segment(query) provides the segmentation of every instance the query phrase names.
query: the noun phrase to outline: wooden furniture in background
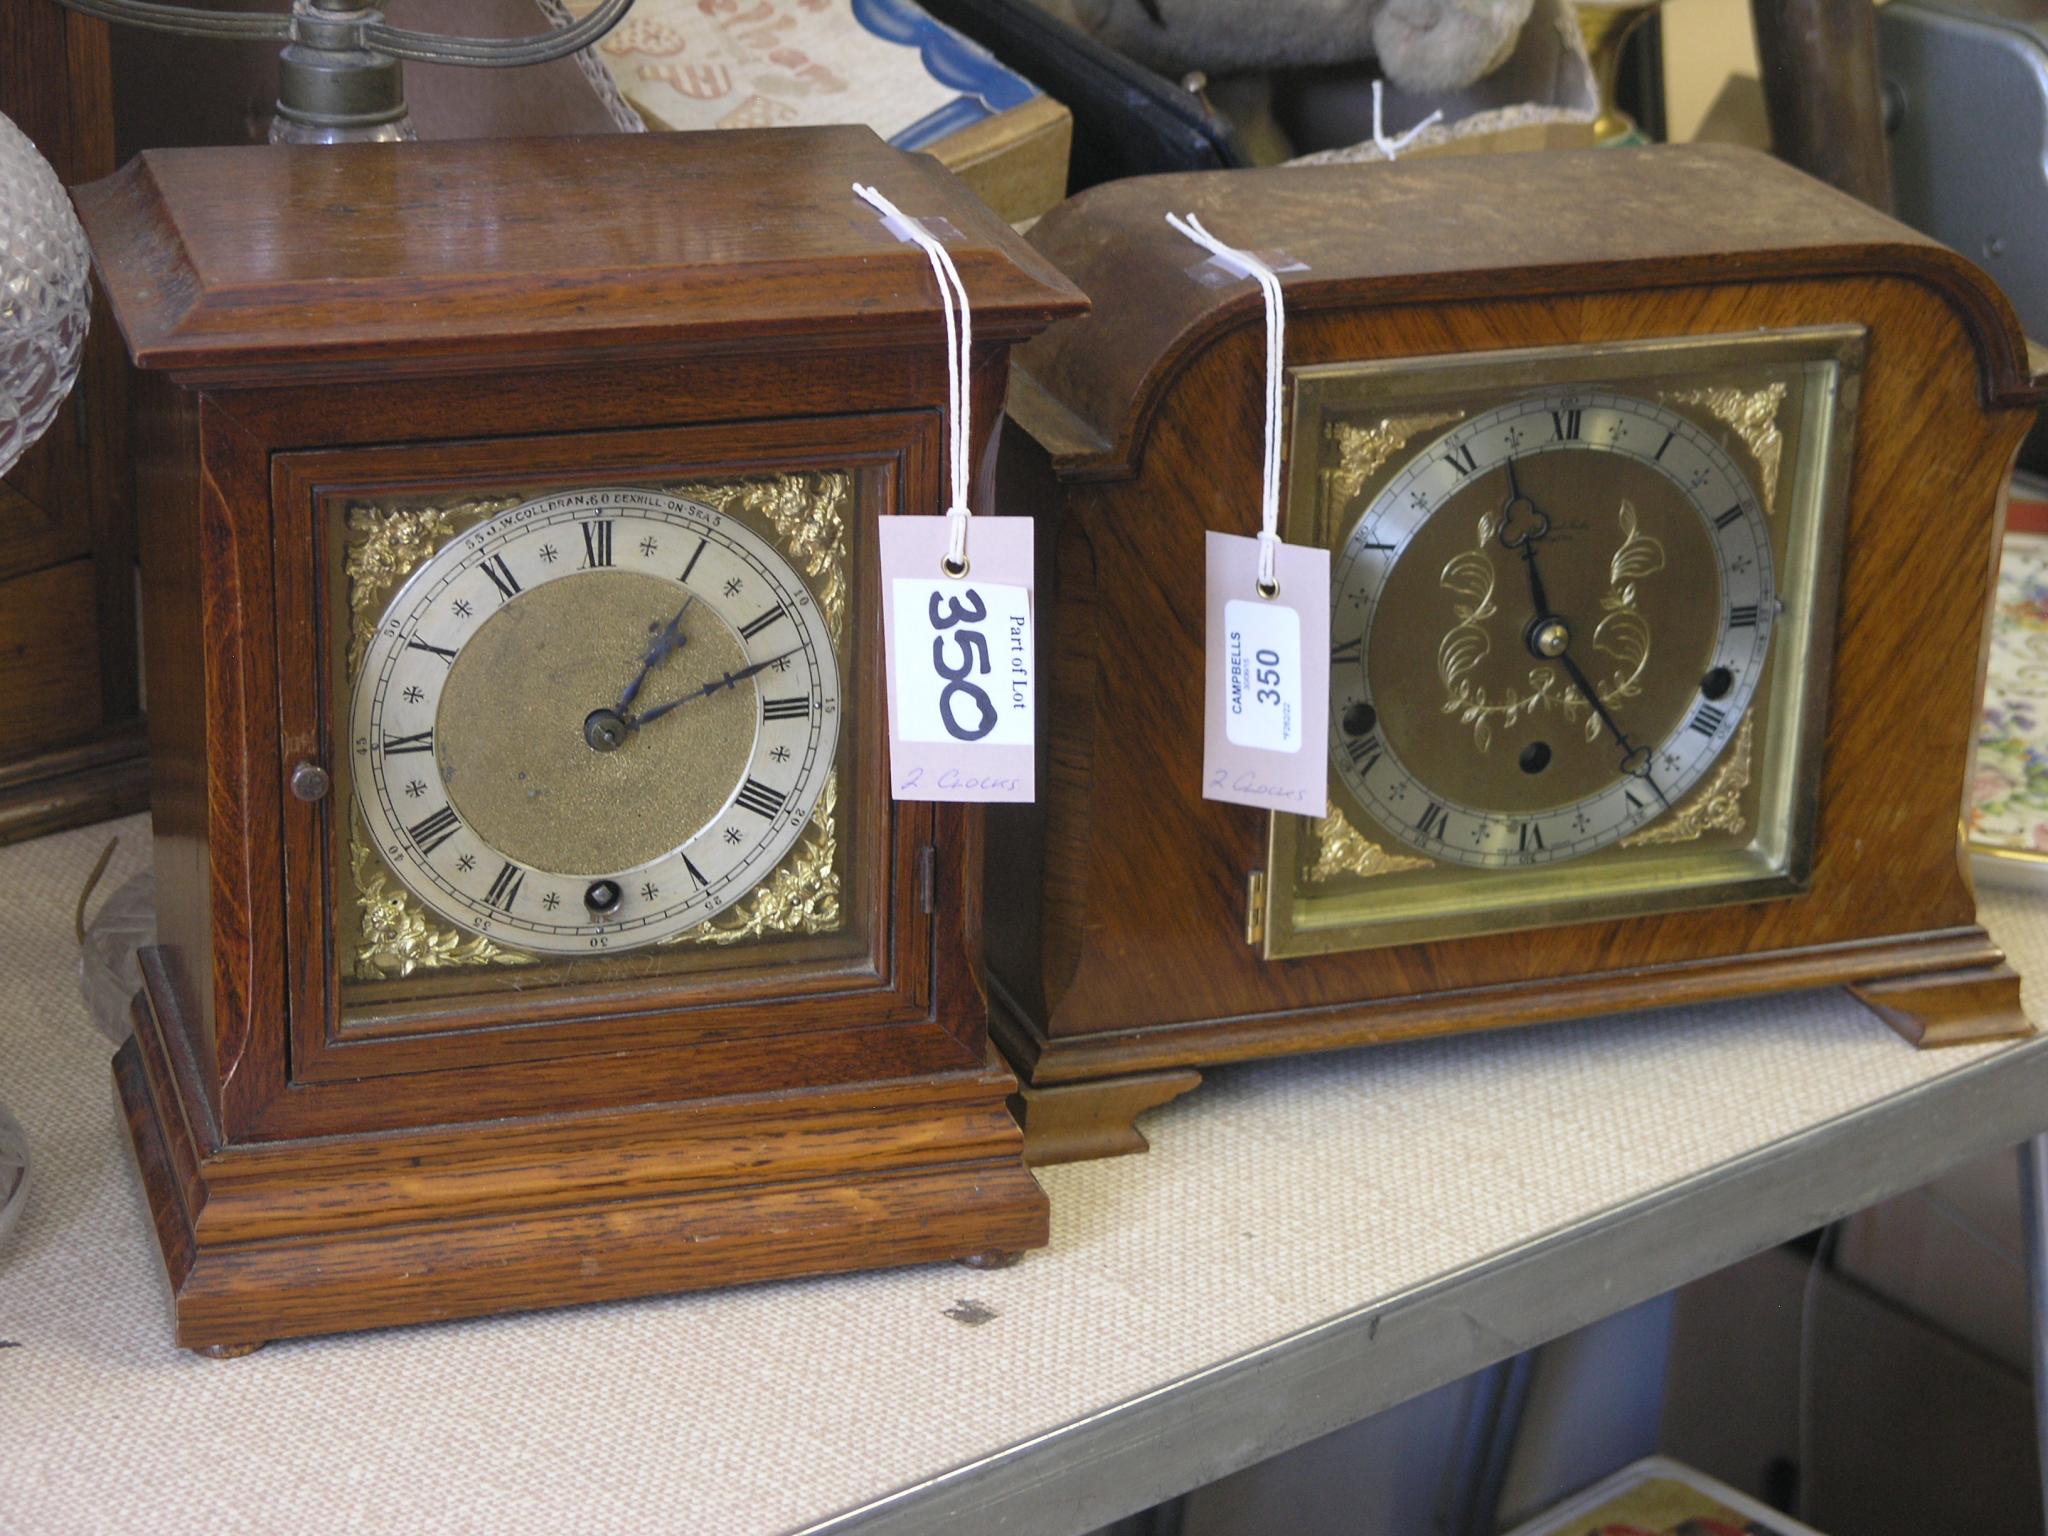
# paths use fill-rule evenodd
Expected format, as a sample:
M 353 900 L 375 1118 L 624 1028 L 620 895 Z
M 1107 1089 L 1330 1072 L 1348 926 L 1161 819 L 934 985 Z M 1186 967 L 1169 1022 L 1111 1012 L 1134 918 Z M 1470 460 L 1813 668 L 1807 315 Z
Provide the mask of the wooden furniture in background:
M 1889 150 L 1879 69 L 1876 5 L 1870 0 L 1750 0 L 1774 154 L 1801 169 L 1883 211 L 1893 208 Z
M 1011 345 L 1085 306 L 1074 289 L 929 158 L 890 151 L 863 128 L 320 148 L 152 152 L 78 197 L 97 263 L 144 381 L 145 576 L 160 947 L 145 950 L 134 1029 L 114 1068 L 172 1286 L 179 1342 L 228 1354 L 271 1338 L 1026 1248 L 1044 1241 L 1047 1210 L 1004 1102 L 1014 1081 L 989 1049 L 979 963 L 980 807 L 891 803 L 881 777 L 880 611 L 868 562 L 846 602 L 844 766 L 860 769 L 843 837 L 873 854 L 835 893 L 857 943 L 821 960 L 800 946 L 625 952 L 526 971 L 396 969 L 362 1005 L 354 831 L 337 807 L 353 753 L 337 658 L 354 621 L 338 568 L 349 506 L 775 473 L 849 462 L 871 487 L 844 517 L 855 549 L 872 548 L 878 515 L 938 510 L 947 374 L 938 294 L 922 252 L 896 240 L 850 190 L 865 181 L 960 232 L 948 242 L 976 304 L 972 382 L 979 463 L 993 452 Z
M 97 300 L 78 382 L 51 428 L 0 484 L 0 842 L 137 809 L 146 799 L 146 772 L 137 683 L 133 513 L 127 441 L 125 360 L 106 307 Z M 24 0 L 0 10 L 0 107 L 36 144 L 68 186 L 104 175 L 114 168 L 107 27 L 38 0 Z
M 135 810 L 147 802 L 148 772 L 139 678 L 135 558 L 136 486 L 130 447 L 130 369 L 106 306 L 97 300 L 78 385 L 49 433 L 0 484 L 0 842 Z M 276 45 L 174 38 L 107 25 L 64 10 L 50 0 L 15 0 L 0 10 L 0 104 L 72 187 L 102 177 L 143 148 L 256 142 L 263 138 L 276 88 Z M 407 69 L 415 122 L 425 139 L 618 131 L 590 78 L 574 59 L 530 69 L 500 71 L 414 65 Z M 413 0 L 408 23 L 453 33 L 502 37 L 538 30 L 547 20 L 537 7 L 486 0 Z M 273 0 L 216 0 L 215 8 L 276 9 Z
M 1986 276 L 1952 252 L 1763 155 L 1702 146 L 1151 178 L 1090 190 L 1039 222 L 1029 239 L 1091 295 L 1093 312 L 1019 351 L 1002 466 L 1001 504 L 1039 517 L 1041 646 L 1046 698 L 1039 804 L 991 812 L 987 932 L 996 1036 L 1020 1072 L 1032 1158 L 1042 1162 L 1143 1146 L 1127 1117 L 1193 1085 L 1204 1064 L 1799 987 L 1847 984 L 1887 1019 L 1932 1041 L 2026 1030 L 2015 979 L 1980 926 L 1957 835 L 2007 473 L 2041 397 L 2008 305 Z M 1216 234 L 1286 252 L 1307 269 L 1284 273 L 1290 389 L 1315 365 L 1848 324 L 1867 328 L 1811 874 L 1800 895 L 1290 958 L 1265 958 L 1249 932 L 1269 854 L 1269 815 L 1201 798 L 1203 531 L 1256 532 L 1263 327 L 1254 285 L 1192 281 L 1190 249 L 1162 216 L 1192 208 Z M 1413 667 L 1434 677 L 1436 638 L 1420 635 Z M 1480 216 L 1513 236 L 1475 240 Z

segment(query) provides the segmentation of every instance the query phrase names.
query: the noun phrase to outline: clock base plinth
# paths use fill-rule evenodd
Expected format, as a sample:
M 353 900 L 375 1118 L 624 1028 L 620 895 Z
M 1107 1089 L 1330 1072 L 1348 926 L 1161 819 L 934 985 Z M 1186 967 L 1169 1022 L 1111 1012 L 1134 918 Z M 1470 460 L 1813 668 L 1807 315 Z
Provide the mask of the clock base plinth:
M 1021 1085 L 1011 1104 L 1024 1129 L 1026 1162 L 1038 1166 L 1140 1153 L 1149 1150 L 1149 1142 L 1135 1126 L 1137 1117 L 1193 1090 L 1202 1082 L 1200 1071 L 1183 1069 L 1039 1086 Z
M 1855 983 L 1846 990 L 1903 1036 L 1919 1047 L 1929 1048 L 2024 1037 L 2034 1033 L 2036 1027 L 2023 1011 L 2020 976 L 2003 962 L 1957 971 L 1938 972 Z
M 940 1079 L 817 1090 L 766 1123 L 759 1104 L 694 1103 L 351 1136 L 206 1147 L 189 1133 L 207 1113 L 184 1096 L 157 1017 L 165 1002 L 146 989 L 131 1009 L 136 1032 L 113 1059 L 115 1084 L 169 1280 L 177 1344 L 222 1359 L 249 1352 L 270 1340 L 661 1294 L 770 1279 L 939 1261 L 1042 1246 L 1048 1238 L 1048 1200 L 1023 1164 L 1021 1134 L 1005 1105 L 1015 1080 L 997 1065 Z
M 1119 1016 L 1102 1020 L 1098 1028 L 1049 1032 L 998 988 L 991 1032 L 1021 1081 L 1012 1103 L 1025 1127 L 1026 1161 L 1035 1166 L 1144 1152 L 1149 1144 L 1132 1123 L 1138 1114 L 1195 1088 L 1207 1067 L 1276 1056 L 1385 1044 L 1463 1032 L 1519 1027 L 1607 1013 L 1729 1002 L 1743 998 L 1827 987 L 1841 987 L 1918 1047 L 1933 1047 L 2026 1037 L 2036 1030 L 2022 1008 L 2019 977 L 1985 929 L 1971 924 L 1889 936 L 1877 942 L 1712 957 L 1623 973 L 1591 973 L 1534 979 L 1501 986 L 1360 1001 L 1338 1006 L 1144 1025 Z

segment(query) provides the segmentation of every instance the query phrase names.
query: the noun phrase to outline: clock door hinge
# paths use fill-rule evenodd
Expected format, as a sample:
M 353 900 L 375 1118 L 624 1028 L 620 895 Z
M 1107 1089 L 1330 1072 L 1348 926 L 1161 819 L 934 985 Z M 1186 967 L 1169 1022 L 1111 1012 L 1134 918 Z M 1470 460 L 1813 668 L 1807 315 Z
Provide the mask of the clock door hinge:
M 1263 943 L 1265 935 L 1265 922 L 1266 872 L 1256 869 L 1249 872 L 1247 882 L 1247 906 L 1245 920 L 1245 938 L 1248 945 L 1256 947 Z
M 930 916 L 936 909 L 936 851 L 934 845 L 925 845 L 919 849 L 917 872 L 917 884 L 919 909 L 922 914 Z

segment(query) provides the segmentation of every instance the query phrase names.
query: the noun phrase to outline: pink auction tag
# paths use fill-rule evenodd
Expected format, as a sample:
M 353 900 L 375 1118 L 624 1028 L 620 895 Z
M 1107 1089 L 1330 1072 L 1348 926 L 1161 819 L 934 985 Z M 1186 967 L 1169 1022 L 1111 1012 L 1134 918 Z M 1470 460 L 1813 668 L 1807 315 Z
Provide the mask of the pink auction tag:
M 1205 743 L 1202 793 L 1208 798 L 1321 817 L 1327 810 L 1329 647 L 1329 553 L 1325 549 L 1283 544 L 1275 551 L 1275 585 L 1269 597 L 1259 587 L 1259 539 L 1210 531 L 1206 535 Z
M 1329 641 L 1329 552 L 1283 542 L 1279 535 L 1285 319 L 1284 293 L 1274 268 L 1254 252 L 1227 244 L 1206 230 L 1197 216 L 1168 213 L 1165 222 L 1231 269 L 1258 282 L 1265 317 L 1264 420 L 1259 537 L 1253 538 L 1210 531 L 1206 533 L 1205 734 L 1202 792 L 1206 798 L 1319 817 L 1326 814 Z
M 964 574 L 948 572 L 949 520 L 946 516 L 889 516 L 879 520 L 892 794 L 899 800 L 1029 802 L 1035 795 L 1035 655 L 1032 618 L 1033 524 L 1030 518 L 972 517 Z
M 877 189 L 855 183 L 852 191 L 876 210 L 897 237 L 918 244 L 932 265 L 944 319 L 948 387 L 947 428 L 949 502 L 943 515 L 886 516 L 879 520 L 892 795 L 898 800 L 1030 802 L 1035 795 L 1035 656 L 1032 619 L 1033 525 L 1029 518 L 1002 519 L 971 514 L 970 480 L 972 304 L 956 265 L 929 224 L 908 217 Z

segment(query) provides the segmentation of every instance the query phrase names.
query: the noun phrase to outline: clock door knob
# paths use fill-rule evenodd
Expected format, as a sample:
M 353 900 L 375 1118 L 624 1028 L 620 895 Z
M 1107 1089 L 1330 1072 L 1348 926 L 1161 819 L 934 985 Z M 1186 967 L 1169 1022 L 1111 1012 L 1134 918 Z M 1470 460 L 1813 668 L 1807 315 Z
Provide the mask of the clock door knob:
M 292 769 L 289 781 L 291 791 L 296 798 L 308 802 L 317 802 L 327 795 L 331 787 L 331 776 L 325 768 L 310 760 L 301 760 Z

